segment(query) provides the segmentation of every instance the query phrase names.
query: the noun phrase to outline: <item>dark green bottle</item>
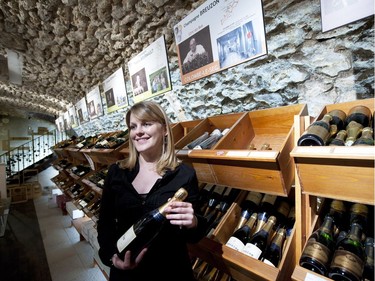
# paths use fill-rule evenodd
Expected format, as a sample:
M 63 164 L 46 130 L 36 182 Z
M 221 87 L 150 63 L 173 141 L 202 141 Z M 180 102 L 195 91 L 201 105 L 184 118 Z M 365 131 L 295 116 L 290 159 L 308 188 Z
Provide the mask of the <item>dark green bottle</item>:
M 363 281 L 374 281 L 374 239 L 371 237 L 367 237 L 365 243 L 365 248 L 366 260 L 364 268 L 363 277 Z
M 340 281 L 344 280 L 351 281 L 361 281 L 362 276 L 364 268 L 365 260 L 365 253 L 361 241 L 362 233 L 362 229 L 361 225 L 357 223 L 353 223 L 348 234 L 337 246 L 335 250 L 329 270 L 328 277 L 334 280 Z
M 323 223 L 320 228 L 319 228 L 311 234 L 305 246 L 299 261 L 300 266 L 322 275 L 326 275 L 328 271 L 330 262 L 335 245 L 333 236 L 334 226 L 334 222 L 332 216 L 326 215 Z

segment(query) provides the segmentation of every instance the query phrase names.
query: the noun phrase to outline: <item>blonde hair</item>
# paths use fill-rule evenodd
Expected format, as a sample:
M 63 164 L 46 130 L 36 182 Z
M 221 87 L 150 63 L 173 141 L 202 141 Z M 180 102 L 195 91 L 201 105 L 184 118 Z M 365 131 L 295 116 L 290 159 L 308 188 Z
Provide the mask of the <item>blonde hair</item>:
M 126 124 L 130 132 L 130 115 L 136 116 L 139 120 L 147 122 L 150 121 L 157 122 L 164 125 L 167 133 L 164 139 L 163 147 L 161 156 L 156 165 L 156 172 L 161 175 L 165 174 L 168 169 L 173 170 L 180 164 L 176 156 L 175 151 L 173 135 L 170 127 L 168 118 L 165 112 L 161 106 L 155 102 L 151 101 L 143 101 L 133 105 L 128 111 L 125 118 Z M 119 161 L 120 168 L 127 168 L 131 170 L 134 168 L 138 160 L 139 154 L 135 148 L 132 140 L 129 137 L 129 155 L 126 159 Z

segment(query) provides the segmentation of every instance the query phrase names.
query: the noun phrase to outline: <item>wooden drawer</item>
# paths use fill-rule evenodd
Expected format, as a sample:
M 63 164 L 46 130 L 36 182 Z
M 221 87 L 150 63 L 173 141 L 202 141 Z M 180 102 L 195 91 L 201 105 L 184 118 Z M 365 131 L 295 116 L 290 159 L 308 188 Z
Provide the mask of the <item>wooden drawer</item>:
M 209 150 L 189 150 L 188 157 L 193 164 L 198 163 L 198 168 L 203 170 L 204 175 L 211 173 L 211 178 L 205 177 L 200 178 L 201 181 L 213 183 L 230 186 L 237 188 L 284 196 L 288 194 L 294 179 L 294 165 L 293 158 L 289 157 L 294 145 L 294 116 L 307 115 L 307 109 L 305 105 L 294 105 L 276 108 L 260 110 L 245 113 L 231 126 L 231 130 L 225 135 L 213 149 Z M 270 144 L 271 150 L 259 150 L 264 143 Z M 257 150 L 250 150 L 250 144 L 253 144 Z M 203 164 L 205 161 L 208 165 L 204 169 Z M 220 116 L 222 119 L 226 116 Z
M 330 198 L 339 198 L 343 200 L 357 202 L 374 205 L 374 174 L 375 146 L 329 147 L 331 146 L 317 147 L 313 146 L 309 147 L 297 146 L 290 152 L 294 160 L 301 185 L 302 193 L 307 194 Z M 323 109 L 321 114 L 316 118 L 319 119 L 326 113 L 334 109 L 340 109 L 347 113 L 353 106 L 362 105 L 369 107 L 371 111 L 374 111 L 374 99 L 369 99 L 365 100 L 359 100 L 340 104 L 328 105 Z
M 235 279 L 241 281 L 265 280 L 274 281 L 278 280 L 282 281 L 290 279 L 296 264 L 295 257 L 295 227 L 291 235 L 285 243 L 283 255 L 280 265 L 276 268 L 248 256 L 225 245 L 232 234 L 238 222 L 241 215 L 241 210 L 239 202 L 247 196 L 242 195 L 238 196 L 241 200 L 232 204 L 230 208 L 224 216 L 214 232 L 211 238 L 204 237 L 198 244 L 189 245 L 189 252 L 194 256 L 199 257 L 220 270 L 229 274 Z

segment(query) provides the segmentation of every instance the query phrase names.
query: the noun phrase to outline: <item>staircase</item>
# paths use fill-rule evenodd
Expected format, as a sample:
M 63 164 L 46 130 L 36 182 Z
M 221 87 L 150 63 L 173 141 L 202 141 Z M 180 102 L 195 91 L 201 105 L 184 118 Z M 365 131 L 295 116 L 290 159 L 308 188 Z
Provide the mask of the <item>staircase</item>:
M 54 160 L 56 156 L 51 148 L 59 142 L 66 138 L 66 134 L 53 130 L 37 137 L 28 142 L 5 153 L 0 156 L 0 164 L 6 164 L 6 180 L 8 184 L 21 184 L 28 178 L 28 171 L 39 172 L 46 168 Z

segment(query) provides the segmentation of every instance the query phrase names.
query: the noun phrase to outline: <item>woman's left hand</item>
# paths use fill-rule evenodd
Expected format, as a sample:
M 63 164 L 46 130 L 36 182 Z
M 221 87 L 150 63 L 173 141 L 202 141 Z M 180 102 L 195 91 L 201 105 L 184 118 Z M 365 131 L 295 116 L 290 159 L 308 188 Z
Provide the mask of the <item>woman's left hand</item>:
M 181 227 L 184 226 L 188 228 L 193 228 L 197 226 L 197 219 L 195 215 L 194 214 L 194 210 L 191 203 L 187 202 L 171 202 L 171 204 L 164 210 L 168 213 L 167 214 L 166 218 L 170 221 L 171 224 L 176 225 Z

